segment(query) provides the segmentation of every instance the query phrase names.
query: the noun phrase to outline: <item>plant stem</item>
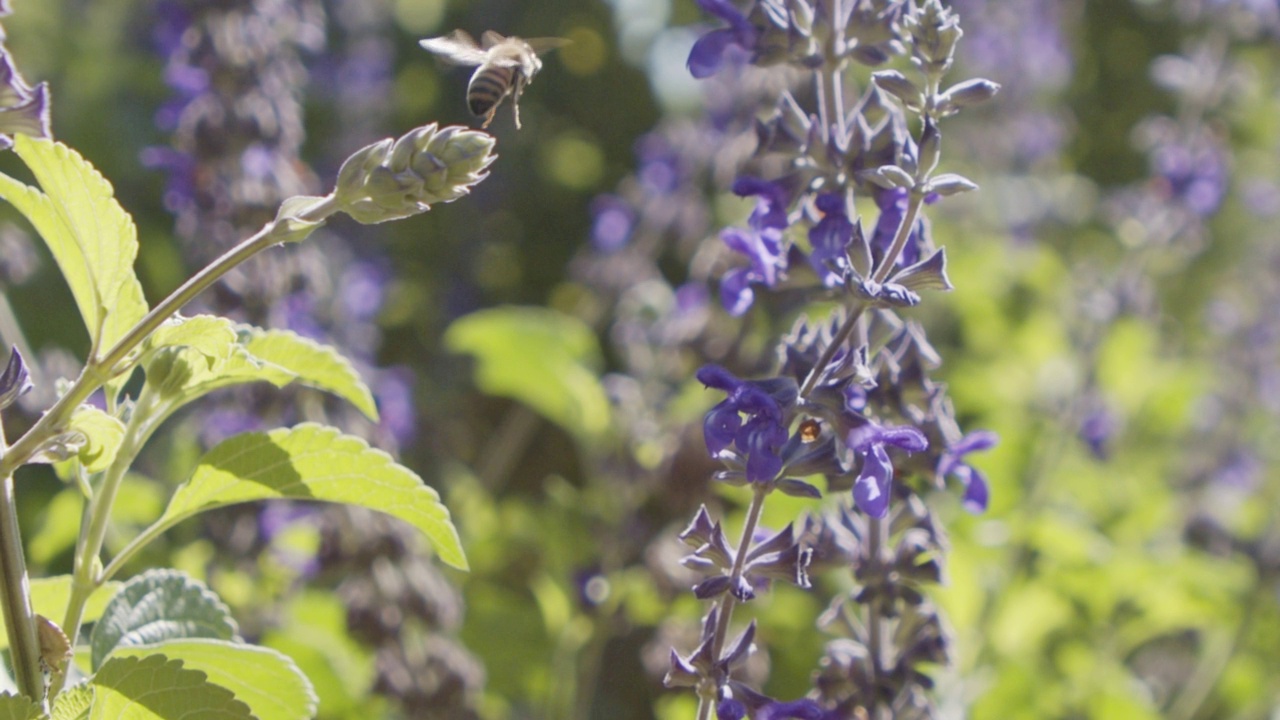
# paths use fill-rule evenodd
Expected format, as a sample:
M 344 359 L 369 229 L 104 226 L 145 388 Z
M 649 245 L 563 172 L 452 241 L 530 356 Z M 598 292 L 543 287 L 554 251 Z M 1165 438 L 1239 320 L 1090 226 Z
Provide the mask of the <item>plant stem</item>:
M 283 224 L 274 220 L 265 225 L 258 233 L 237 245 L 184 283 L 149 312 L 109 350 L 100 358 L 90 358 L 80 376 L 68 391 L 21 437 L 10 447 L 9 451 L 0 461 L 0 476 L 11 477 L 14 470 L 29 461 L 43 444 L 60 432 L 76 408 L 96 390 L 125 368 L 116 368 L 142 341 L 188 302 L 232 269 L 257 253 L 279 242 Z M 303 215 L 302 220 L 318 221 L 337 211 L 336 201 L 330 196 L 319 201 Z
M 873 275 L 872 280 L 877 283 L 882 283 L 886 280 L 896 263 L 904 248 L 917 219 L 924 197 L 913 191 L 909 197 L 908 207 L 898 228 L 892 243 Z
M 713 635 L 711 649 L 711 657 L 718 660 L 722 652 L 736 600 L 733 594 L 738 587 L 744 572 L 746 560 L 769 488 L 761 484 L 753 485 L 754 493 L 736 550 L 736 554 L 730 576 L 730 590 L 724 594 Z M 708 699 L 706 695 L 701 695 L 697 720 L 708 720 L 715 705 L 715 698 Z
M 0 595 L 11 651 L 15 680 L 21 694 L 42 703 L 44 698 L 43 674 L 40 667 L 40 652 L 33 611 L 30 600 L 29 583 L 16 507 L 12 475 L 5 475 L 0 482 Z

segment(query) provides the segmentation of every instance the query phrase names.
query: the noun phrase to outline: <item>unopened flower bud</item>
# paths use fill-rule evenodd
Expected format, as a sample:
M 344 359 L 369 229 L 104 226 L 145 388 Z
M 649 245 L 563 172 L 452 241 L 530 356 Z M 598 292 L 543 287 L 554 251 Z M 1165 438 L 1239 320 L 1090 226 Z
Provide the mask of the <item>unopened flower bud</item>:
M 15 346 L 12 351 L 7 365 L 0 377 L 0 409 L 6 408 L 22 395 L 31 390 L 33 386 L 21 355 Z
M 963 34 L 957 15 L 938 0 L 926 0 L 917 12 L 907 17 L 906 22 L 913 39 L 913 61 L 922 71 L 935 78 L 940 77 L 950 68 L 956 44 Z
M 397 140 L 385 139 L 360 149 L 344 163 L 338 174 L 335 195 L 339 207 L 359 222 L 369 224 L 403 218 L 426 211 L 434 203 L 456 200 L 469 192 L 471 187 L 486 177 L 485 169 L 497 157 L 491 154 L 495 139 L 487 134 L 458 126 L 441 129 L 433 124 L 412 130 Z
M 33 89 L 27 85 L 15 68 L 7 52 L 0 48 L 0 135 L 8 136 L 17 133 L 40 138 L 47 138 L 51 136 L 47 84 L 42 83 Z M 4 147 L 9 147 L 13 143 L 7 138 L 3 138 Z
M 982 78 L 976 78 L 956 84 L 943 93 L 939 99 L 938 104 L 940 113 L 946 116 L 964 108 L 973 106 L 986 102 L 995 96 L 1001 87 L 998 83 Z

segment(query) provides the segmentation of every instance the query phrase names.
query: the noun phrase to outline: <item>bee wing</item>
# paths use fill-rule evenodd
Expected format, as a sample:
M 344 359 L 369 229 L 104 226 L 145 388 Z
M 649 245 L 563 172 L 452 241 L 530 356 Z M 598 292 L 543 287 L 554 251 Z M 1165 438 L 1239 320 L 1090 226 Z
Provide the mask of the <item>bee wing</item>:
M 420 40 L 420 45 L 425 49 L 439 56 L 445 61 L 453 64 L 464 65 L 478 65 L 484 62 L 486 54 L 475 42 L 473 38 L 464 30 L 456 30 L 448 36 Z
M 572 42 L 568 38 L 553 37 L 543 37 L 541 38 L 533 38 L 524 40 L 533 50 L 536 53 L 541 54 L 569 44 Z
M 488 49 L 504 42 L 508 39 L 495 31 L 489 30 L 482 33 L 481 42 L 484 49 Z

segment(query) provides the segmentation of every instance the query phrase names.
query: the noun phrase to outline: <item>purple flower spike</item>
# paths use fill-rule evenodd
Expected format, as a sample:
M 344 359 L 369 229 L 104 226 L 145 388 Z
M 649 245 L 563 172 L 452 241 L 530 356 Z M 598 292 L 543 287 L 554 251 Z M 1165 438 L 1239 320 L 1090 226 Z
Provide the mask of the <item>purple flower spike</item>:
M 757 716 L 760 720 L 822 720 L 826 717 L 826 713 L 816 701 L 809 699 L 802 699 L 797 701 L 787 702 L 773 702 L 760 709 Z
M 751 283 L 761 283 L 769 287 L 774 287 L 786 271 L 787 259 L 783 241 L 783 232 L 788 225 L 788 192 L 782 184 L 751 177 L 743 177 L 734 182 L 733 191 L 742 197 L 757 196 L 756 207 L 749 218 L 747 228 L 730 227 L 721 232 L 721 238 L 729 248 L 749 258 L 751 267 L 731 269 L 723 277 L 721 283 L 721 295 L 723 303 L 731 315 L 738 316 L 746 312 L 754 300 Z
M 709 77 L 717 72 L 724 63 L 728 54 L 734 51 L 752 54 L 759 34 L 743 13 L 726 0 L 697 0 L 699 5 L 704 11 L 729 23 L 729 27 L 711 31 L 695 42 L 687 61 L 687 67 L 695 78 L 701 79 Z

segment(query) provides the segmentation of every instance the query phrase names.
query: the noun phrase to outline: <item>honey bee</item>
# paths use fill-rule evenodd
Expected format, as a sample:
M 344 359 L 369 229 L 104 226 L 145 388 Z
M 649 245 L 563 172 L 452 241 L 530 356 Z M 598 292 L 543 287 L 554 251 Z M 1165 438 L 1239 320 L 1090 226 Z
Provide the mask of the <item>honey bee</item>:
M 525 40 L 517 37 L 505 37 L 493 31 L 485 31 L 479 44 L 465 31 L 457 30 L 449 35 L 421 40 L 419 45 L 450 63 L 465 66 L 478 65 L 468 84 L 467 95 L 468 106 L 473 115 L 485 118 L 481 128 L 487 128 L 501 103 L 507 96 L 511 95 L 516 128 L 520 128 L 518 102 L 521 94 L 543 65 L 537 54 L 565 45 L 569 41 L 562 38 L 538 38 Z

